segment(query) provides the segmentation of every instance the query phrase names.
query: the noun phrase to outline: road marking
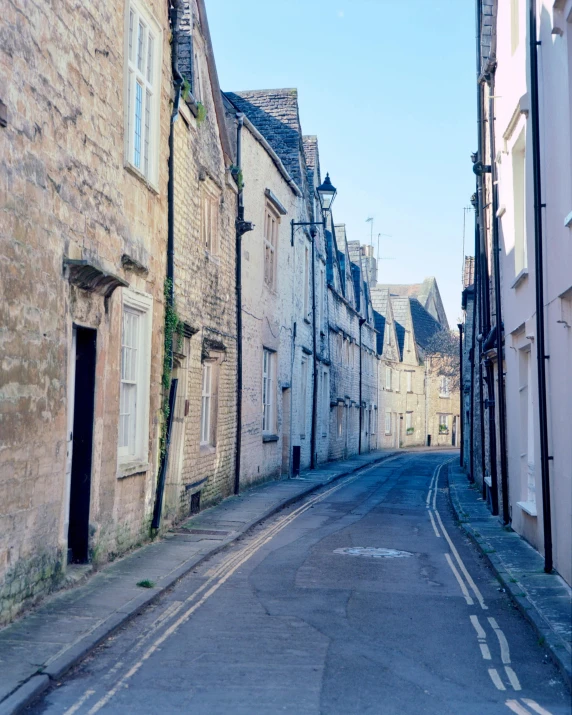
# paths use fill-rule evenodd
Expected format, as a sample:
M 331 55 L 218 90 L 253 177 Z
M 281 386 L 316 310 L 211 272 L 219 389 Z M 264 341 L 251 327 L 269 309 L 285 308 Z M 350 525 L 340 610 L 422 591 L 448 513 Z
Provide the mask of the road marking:
M 441 536 L 438 530 L 432 513 L 430 509 L 429 511 L 429 515 L 435 534 L 437 538 L 441 538 Z
M 482 656 L 484 660 L 491 660 L 491 654 L 487 644 L 485 643 L 479 643 L 479 648 L 480 646 Z
M 519 691 L 522 689 L 518 678 L 514 670 L 509 666 L 505 666 L 505 670 L 509 680 L 512 686 L 515 691 Z
M 494 668 L 488 668 L 488 672 L 495 686 L 498 690 L 505 691 L 506 689 L 499 675 L 497 670 Z
M 474 615 L 471 615 L 470 618 L 472 624 L 476 630 L 478 639 L 486 640 L 486 633 L 480 624 L 478 616 Z
M 436 472 L 437 468 L 434 471 L 430 484 L 427 496 L 426 503 L 428 509 L 430 505 L 431 495 L 432 490 L 435 479 Z
M 438 511 L 435 511 L 436 516 L 442 531 L 457 562 L 461 570 L 472 590 L 480 605 L 483 610 L 488 610 L 488 607 L 485 603 L 482 595 L 466 568 L 443 523 L 440 515 Z
M 445 557 L 460 587 L 464 597 L 468 605 L 473 605 L 474 602 L 469 593 L 461 577 L 453 563 L 450 555 L 446 552 Z
M 534 711 L 542 715 L 551 715 L 551 713 L 542 707 L 534 701 L 530 699 L 522 698 L 523 702 Z
M 383 461 L 360 470 L 353 475 L 343 479 L 326 491 L 313 497 L 289 514 L 279 519 L 249 543 L 246 547 L 224 560 L 219 567 L 214 569 L 212 576 L 192 593 L 187 599 L 171 612 L 170 619 L 199 595 L 198 594 L 208 589 L 200 599 L 189 608 L 154 641 L 135 663 L 104 696 L 97 701 L 88 712 L 88 715 L 94 715 L 103 707 L 123 688 L 128 687 L 128 680 L 135 675 L 144 663 L 155 651 L 160 650 L 159 646 L 172 635 L 202 605 L 248 560 L 277 534 L 298 517 L 317 503 L 324 500 L 330 495 L 354 482 L 365 473 L 383 465 L 402 456 L 396 455 Z M 63 714 L 73 715 L 91 695 L 87 690 L 82 697 Z M 151 626 L 155 624 L 160 620 L 165 621 L 169 619 L 162 613 Z M 219 580 L 209 588 L 207 587 L 220 576 Z
M 66 711 L 66 715 L 73 715 L 96 691 L 91 689 L 86 691 L 82 697 L 69 709 Z
M 525 708 L 516 700 L 507 700 L 505 703 L 509 709 L 518 715 L 530 715 L 530 711 Z
M 494 617 L 489 617 L 488 620 L 496 634 L 499 641 L 500 646 L 501 650 L 501 657 L 503 664 L 511 664 L 510 653 L 508 642 L 503 632 L 498 625 Z

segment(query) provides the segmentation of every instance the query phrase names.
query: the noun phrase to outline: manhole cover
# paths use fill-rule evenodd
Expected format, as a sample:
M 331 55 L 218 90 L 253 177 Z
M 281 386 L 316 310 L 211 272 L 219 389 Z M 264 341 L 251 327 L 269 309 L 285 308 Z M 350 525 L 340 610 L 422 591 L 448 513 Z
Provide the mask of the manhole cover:
M 414 555 L 410 552 L 393 549 L 372 547 L 347 547 L 334 550 L 334 553 L 356 556 L 360 556 L 374 558 L 404 558 Z

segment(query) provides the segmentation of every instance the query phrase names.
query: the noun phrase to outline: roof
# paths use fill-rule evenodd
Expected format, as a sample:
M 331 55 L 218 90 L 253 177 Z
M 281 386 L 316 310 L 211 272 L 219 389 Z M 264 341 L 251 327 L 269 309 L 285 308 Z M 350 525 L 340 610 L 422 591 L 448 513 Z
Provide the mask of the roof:
M 444 328 L 421 304 L 416 298 L 411 298 L 409 301 L 415 340 L 420 347 L 425 349 L 434 335 L 444 329 Z
M 282 89 L 258 90 L 251 91 L 229 92 L 225 94 L 239 111 L 244 113 L 259 132 L 263 135 L 282 162 L 286 170 L 300 188 L 304 187 L 300 158 L 302 134 L 298 110 L 298 96 L 296 88 Z
M 380 355 L 383 352 L 384 336 L 386 322 L 387 308 L 389 297 L 389 291 L 386 289 L 373 288 L 371 291 L 371 300 L 374 313 L 374 323 L 375 327 L 378 332 L 377 341 L 377 351 Z
M 463 275 L 463 289 L 474 285 L 475 267 L 475 260 L 473 256 L 465 256 L 464 268 Z
M 435 276 L 431 276 L 424 279 L 423 283 L 413 284 L 378 284 L 380 287 L 388 290 L 392 296 L 403 297 L 413 297 L 418 299 L 421 304 L 443 327 L 448 328 L 448 323 Z

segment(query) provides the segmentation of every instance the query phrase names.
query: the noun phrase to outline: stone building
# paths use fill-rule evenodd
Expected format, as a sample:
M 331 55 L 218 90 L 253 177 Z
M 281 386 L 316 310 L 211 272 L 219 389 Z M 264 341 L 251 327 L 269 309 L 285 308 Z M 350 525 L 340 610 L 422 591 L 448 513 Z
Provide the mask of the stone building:
M 378 403 L 376 386 L 378 374 L 378 363 L 376 349 L 376 336 L 368 286 L 362 266 L 351 262 L 345 224 L 335 224 L 330 220 L 326 234 L 327 245 L 328 325 L 328 335 L 330 362 L 329 459 L 338 459 L 369 450 L 373 445 L 377 446 L 377 423 Z
M 408 286 L 391 286 L 377 285 L 371 290 L 380 357 L 379 383 L 380 405 L 379 443 L 381 447 L 436 446 L 458 446 L 460 437 L 459 406 L 459 390 L 455 355 L 450 355 L 454 339 L 450 336 L 447 323 L 442 324 L 431 314 L 440 315 L 446 321 L 435 278 L 429 278 L 422 284 Z M 442 347 L 435 342 L 440 335 L 447 336 L 446 344 Z
M 0 623 L 61 582 L 67 563 L 99 562 L 136 544 L 148 536 L 153 506 L 159 447 L 167 226 L 167 174 L 171 81 L 168 6 L 157 0 L 130 0 L 124 4 L 104 0 L 95 4 L 27 4 L 25 13 L 15 3 L 4 6 L 0 20 L 0 96 L 7 109 L 6 126 L 0 128 L 0 226 L 2 381 L 0 388 Z
M 235 270 L 235 227 L 238 187 L 231 173 L 235 158 L 216 70 L 204 4 L 195 0 L 185 0 L 178 38 L 178 68 L 186 83 L 179 109 L 180 115 L 174 126 L 174 301 L 181 332 L 175 338 L 172 379 L 177 381 L 163 511 L 167 523 L 233 494 L 236 433 L 236 387 L 237 353 Z
M 545 555 L 545 571 L 557 569 L 569 584 L 572 580 L 572 540 L 570 529 L 572 514 L 572 450 L 568 432 L 572 384 L 572 297 L 571 201 L 572 177 L 570 170 L 572 64 L 570 14 L 572 7 L 570 0 L 501 3 L 496 0 L 483 0 L 477 27 L 478 49 L 476 86 L 478 103 L 478 148 L 473 158 L 476 177 L 475 306 L 476 339 L 472 346 L 476 366 L 472 386 L 477 407 L 466 427 L 481 437 L 473 459 L 473 474 L 493 512 Z

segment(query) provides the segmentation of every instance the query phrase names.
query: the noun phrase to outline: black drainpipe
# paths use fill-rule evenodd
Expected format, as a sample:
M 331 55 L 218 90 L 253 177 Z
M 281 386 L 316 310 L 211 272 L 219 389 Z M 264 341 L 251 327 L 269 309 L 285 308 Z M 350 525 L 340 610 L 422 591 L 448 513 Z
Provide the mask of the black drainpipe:
M 464 465 L 464 432 L 463 425 L 465 408 L 464 410 L 464 392 L 463 369 L 463 323 L 458 323 L 459 335 L 459 347 L 460 369 L 460 412 L 459 427 L 460 435 L 459 433 L 460 445 L 460 463 L 461 469 Z
M 363 413 L 362 402 L 362 325 L 366 322 L 364 318 L 359 317 L 359 437 L 358 454 L 361 454 L 362 450 L 362 440 L 363 418 L 362 411 Z
M 170 121 L 168 171 L 168 188 L 167 192 L 168 212 L 167 259 L 166 275 L 168 283 L 168 289 L 166 299 L 169 307 L 174 308 L 174 126 L 179 114 L 179 106 L 182 86 L 184 79 L 179 70 L 178 63 L 178 51 L 179 11 L 182 5 L 182 0 L 172 0 L 172 5 L 169 11 L 170 20 L 172 31 L 171 58 L 174 92 L 173 106 Z M 160 527 L 165 482 L 168 463 L 172 423 L 178 380 L 171 380 L 169 398 L 169 414 L 165 438 L 165 449 L 160 461 L 152 523 L 151 528 L 156 530 Z M 170 368 L 172 371 L 173 353 L 171 346 L 171 353 L 169 357 Z
M 545 205 L 542 201 L 540 153 L 540 132 L 538 86 L 537 45 L 542 44 L 537 39 L 536 9 L 534 0 L 530 0 L 529 7 L 530 64 L 531 84 L 531 116 L 533 168 L 535 247 L 536 322 L 537 326 L 536 344 L 537 350 L 538 390 L 542 492 L 545 562 L 544 569 L 546 573 L 551 573 L 553 566 L 550 481 L 548 439 L 546 385 L 546 361 L 549 357 L 545 351 L 544 287 L 543 282 L 543 252 L 542 209 Z
M 498 224 L 498 194 L 495 139 L 494 127 L 495 119 L 494 111 L 495 77 L 493 68 L 490 79 L 489 122 L 490 159 L 492 187 L 492 251 L 494 278 L 497 362 L 498 424 L 500 456 L 501 484 L 503 521 L 506 526 L 510 523 L 510 513 L 506 434 L 506 409 L 505 394 L 502 304 L 500 270 L 500 252 Z
M 241 279 L 242 247 L 242 228 L 244 224 L 243 184 L 239 181 L 239 189 L 237 205 L 236 237 L 235 254 L 236 308 L 237 344 L 237 391 L 236 414 L 236 440 L 234 494 L 238 496 L 240 489 L 241 451 L 242 421 L 242 397 L 243 385 L 242 362 L 242 292 Z M 243 113 L 237 113 L 237 153 L 236 158 L 238 173 L 241 169 L 241 135 L 244 119 Z
M 311 469 L 315 469 L 317 465 L 316 443 L 317 421 L 317 408 L 318 376 L 317 344 L 316 327 L 316 294 L 315 271 L 315 243 L 317 232 L 316 227 L 311 227 L 312 255 L 312 320 L 313 342 L 313 384 L 312 407 L 311 440 Z

